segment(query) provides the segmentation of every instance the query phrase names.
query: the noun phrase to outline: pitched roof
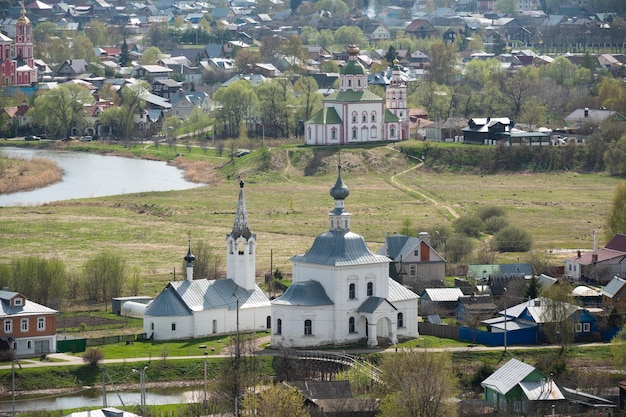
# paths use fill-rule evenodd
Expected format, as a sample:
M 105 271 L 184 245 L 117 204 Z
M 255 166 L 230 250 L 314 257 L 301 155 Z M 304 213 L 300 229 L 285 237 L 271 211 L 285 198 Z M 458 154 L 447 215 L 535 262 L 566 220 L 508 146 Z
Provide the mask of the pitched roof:
M 373 313 L 377 310 L 379 306 L 385 303 L 389 304 L 394 310 L 398 310 L 384 298 L 381 297 L 371 296 L 361 304 L 357 310 L 357 312 L 368 313 Z
M 601 290 L 601 294 L 609 298 L 614 298 L 618 293 L 626 288 L 626 280 L 623 279 L 617 276 L 616 276 Z
M 384 100 L 373 93 L 367 90 L 361 91 L 350 90 L 336 92 L 328 96 L 324 101 L 345 102 L 363 102 L 368 101 L 373 102 L 382 101 Z
M 626 234 L 617 233 L 605 246 L 605 248 L 614 250 L 624 252 L 626 253 Z
M 341 119 L 334 107 L 324 107 L 314 115 L 312 117 L 309 122 L 313 124 L 341 124 Z
M 458 301 L 461 296 L 462 298 L 464 294 L 460 288 L 454 287 L 456 288 L 428 288 L 424 290 L 421 296 L 422 300 L 426 298 L 431 301 L 436 302 L 447 302 Z
M 240 309 L 269 305 L 269 299 L 258 286 L 253 290 L 247 290 L 236 285 L 234 281 L 230 279 L 213 280 L 200 279 L 191 281 L 178 281 L 170 282 L 166 287 L 148 306 L 145 312 L 145 316 L 171 316 L 188 315 L 199 311 L 224 308 L 230 310 L 236 309 L 238 303 Z
M 58 311 L 29 300 L 19 293 L 5 290 L 0 290 L 0 317 L 13 316 L 21 316 L 35 314 L 58 314 Z M 11 305 L 11 300 L 19 296 L 24 298 L 22 305 Z
M 505 396 L 510 390 L 516 386 L 536 369 L 530 365 L 513 358 L 505 364 L 483 381 L 481 382 L 481 386 L 491 389 Z

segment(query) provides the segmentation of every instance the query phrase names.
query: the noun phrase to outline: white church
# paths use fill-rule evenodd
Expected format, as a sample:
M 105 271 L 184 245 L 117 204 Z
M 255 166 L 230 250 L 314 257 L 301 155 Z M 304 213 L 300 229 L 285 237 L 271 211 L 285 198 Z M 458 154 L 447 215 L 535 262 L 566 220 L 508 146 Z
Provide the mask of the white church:
M 340 89 L 323 100 L 323 108 L 305 123 L 305 144 L 310 145 L 337 145 L 383 141 L 397 141 L 409 139 L 409 115 L 407 109 L 407 88 L 401 76 L 398 60 L 394 61 L 390 84 L 386 89 L 386 96 L 384 100 L 368 90 L 368 78 L 367 71 L 358 60 L 359 48 L 355 45 L 350 45 L 347 50 L 349 58 L 346 64 L 340 71 Z
M 272 326 L 271 345 L 276 348 L 281 347 L 298 348 L 355 343 L 365 341 L 370 348 L 377 346 L 381 337 L 394 344 L 401 338 L 414 338 L 418 336 L 418 296 L 388 276 L 390 258 L 371 252 L 363 237 L 350 231 L 350 213 L 345 210 L 344 203 L 350 192 L 341 177 L 341 166 L 339 172 L 336 183 L 329 191 L 336 204 L 329 214 L 329 230 L 317 236 L 308 252 L 291 258 L 292 266 L 292 284 L 282 296 L 272 301 Z
M 218 334 L 267 330 L 271 324 L 270 314 L 271 304 L 266 294 L 256 283 L 256 235 L 250 231 L 244 193 L 244 183 L 240 181 L 240 190 L 233 229 L 226 237 L 226 250 L 227 272 L 226 279 L 212 280 L 193 278 L 193 262 L 195 258 L 190 248 L 184 259 L 187 263 L 186 280 L 169 282 L 165 288 L 145 309 L 143 313 L 144 330 L 146 337 L 152 340 L 169 340 L 205 337 Z

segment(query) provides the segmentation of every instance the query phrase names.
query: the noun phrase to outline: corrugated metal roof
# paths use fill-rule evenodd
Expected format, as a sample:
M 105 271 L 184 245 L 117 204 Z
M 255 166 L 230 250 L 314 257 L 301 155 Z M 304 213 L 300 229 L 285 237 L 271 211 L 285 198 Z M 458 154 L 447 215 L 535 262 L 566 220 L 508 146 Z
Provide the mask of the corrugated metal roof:
M 623 289 L 626 284 L 626 280 L 623 279 L 617 276 L 615 276 L 602 290 L 602 295 L 612 298 L 622 289 Z
M 511 359 L 504 365 L 496 371 L 481 383 L 482 387 L 487 387 L 505 396 L 510 390 L 521 382 L 531 373 L 536 369 L 532 366 L 515 359 Z
M 290 259 L 294 263 L 304 263 L 320 265 L 340 266 L 373 264 L 382 263 L 388 264 L 389 260 L 387 257 L 373 253 L 367 246 L 365 241 L 362 236 L 351 232 L 335 231 L 328 231 L 317 236 L 310 250 L 305 254 L 295 256 Z
M 224 308 L 232 310 L 236 309 L 239 301 L 239 308 L 249 308 L 269 305 L 269 300 L 263 291 L 257 286 L 252 290 L 248 291 L 241 287 L 237 286 L 233 280 L 229 279 L 216 280 L 198 279 L 200 280 L 170 282 L 164 290 L 146 309 L 145 316 L 158 316 L 187 315 L 193 312 L 219 308 Z
M 317 281 L 310 280 L 308 281 L 292 283 L 282 296 L 272 301 L 272 304 L 281 305 L 308 306 L 330 305 L 334 304 L 327 295 L 323 286 Z
M 417 301 L 420 297 L 418 295 L 393 279 L 389 278 L 388 281 L 388 295 L 387 299 L 391 302 L 411 300 L 413 299 Z
M 464 295 L 460 288 L 428 288 L 423 291 L 427 296 L 426 298 L 431 301 L 440 302 L 447 302 L 458 301 L 458 299 Z
M 524 381 L 519 383 L 519 384 L 526 396 L 531 401 L 541 401 L 564 400 L 565 398 L 554 381 L 545 380 L 543 381 Z

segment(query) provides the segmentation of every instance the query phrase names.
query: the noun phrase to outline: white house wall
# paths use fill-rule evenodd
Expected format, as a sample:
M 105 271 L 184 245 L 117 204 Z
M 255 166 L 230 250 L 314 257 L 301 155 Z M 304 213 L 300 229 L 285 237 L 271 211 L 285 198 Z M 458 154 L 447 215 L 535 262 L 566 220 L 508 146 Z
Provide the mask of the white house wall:
M 13 341 L 13 347 L 17 358 L 18 357 L 32 357 L 40 354 L 47 353 L 56 353 L 57 347 L 57 334 L 38 337 L 19 338 Z M 36 349 L 37 342 L 44 342 L 48 340 L 48 350 L 44 352 L 37 352 Z

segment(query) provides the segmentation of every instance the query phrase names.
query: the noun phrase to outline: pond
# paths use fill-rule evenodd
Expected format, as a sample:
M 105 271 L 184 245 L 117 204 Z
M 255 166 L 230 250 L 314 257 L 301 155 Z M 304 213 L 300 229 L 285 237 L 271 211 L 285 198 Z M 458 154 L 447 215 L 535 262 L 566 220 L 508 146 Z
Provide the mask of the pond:
M 13 148 L 0 148 L 0 151 L 7 156 L 28 159 L 36 157 L 54 160 L 64 172 L 63 181 L 35 190 L 0 195 L 0 207 L 13 206 L 34 206 L 52 202 L 72 199 L 98 197 L 143 192 L 182 190 L 199 187 L 203 185 L 185 180 L 183 176 L 183 171 L 162 161 L 155 161 L 67 151 Z

